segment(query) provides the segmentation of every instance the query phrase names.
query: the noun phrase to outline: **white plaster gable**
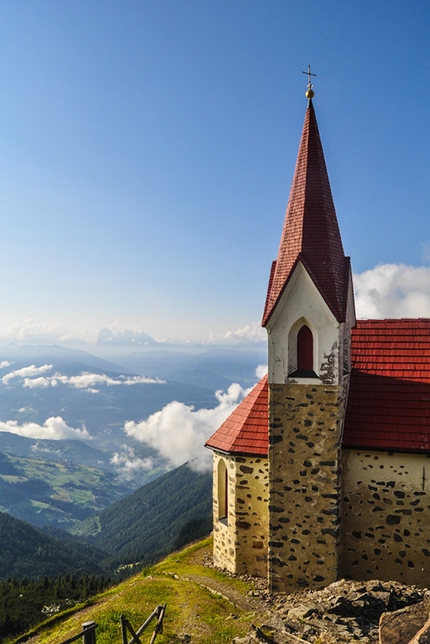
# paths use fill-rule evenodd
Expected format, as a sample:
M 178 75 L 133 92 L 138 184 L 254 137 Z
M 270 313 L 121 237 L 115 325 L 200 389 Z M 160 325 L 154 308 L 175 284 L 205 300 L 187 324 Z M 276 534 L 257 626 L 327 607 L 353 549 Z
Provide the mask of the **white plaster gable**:
M 349 324 L 339 324 L 318 290 L 302 263 L 299 261 L 267 325 L 268 337 L 268 377 L 270 383 L 277 384 L 294 381 L 289 378 L 289 374 L 293 373 L 297 367 L 297 334 L 303 324 L 307 325 L 313 333 L 314 369 L 318 378 L 298 378 L 297 383 L 310 384 L 339 384 L 343 376 L 344 367 L 339 368 L 343 363 L 343 352 L 346 345 L 344 341 L 345 334 L 349 335 Z

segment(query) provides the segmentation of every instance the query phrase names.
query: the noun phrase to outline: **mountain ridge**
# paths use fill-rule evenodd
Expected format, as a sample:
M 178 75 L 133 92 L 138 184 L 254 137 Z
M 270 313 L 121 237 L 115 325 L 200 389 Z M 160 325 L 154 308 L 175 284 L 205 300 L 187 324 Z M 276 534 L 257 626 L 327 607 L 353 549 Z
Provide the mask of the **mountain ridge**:
M 70 548 L 75 552 L 82 552 L 86 562 L 91 559 L 93 568 L 85 568 L 86 573 L 110 573 L 119 566 L 137 563 L 144 565 L 153 563 L 169 552 L 209 533 L 212 529 L 211 496 L 212 483 L 210 475 L 194 472 L 185 464 L 163 475 L 113 504 L 98 514 L 93 515 L 67 532 L 51 525 L 40 528 L 4 512 L 0 512 L 0 577 L 34 577 L 36 568 L 39 575 L 69 574 Z M 59 564 L 55 568 L 50 558 L 45 570 L 43 566 L 43 560 L 35 556 L 33 568 L 26 558 L 43 539 L 40 535 L 44 535 L 47 545 L 43 552 L 55 552 Z M 62 543 L 66 549 L 64 553 L 61 548 Z M 81 569 L 79 565 L 75 565 L 76 571 Z M 51 543 L 48 539 L 54 539 L 55 543 Z
M 127 497 L 113 504 L 72 528 L 69 533 L 85 538 L 98 548 L 110 553 L 112 560 L 121 563 L 133 563 L 137 560 L 144 565 L 152 563 L 174 549 L 180 547 L 186 543 L 187 538 L 196 539 L 209 533 L 212 528 L 212 474 L 192 471 L 188 464 L 184 464 L 140 488 Z

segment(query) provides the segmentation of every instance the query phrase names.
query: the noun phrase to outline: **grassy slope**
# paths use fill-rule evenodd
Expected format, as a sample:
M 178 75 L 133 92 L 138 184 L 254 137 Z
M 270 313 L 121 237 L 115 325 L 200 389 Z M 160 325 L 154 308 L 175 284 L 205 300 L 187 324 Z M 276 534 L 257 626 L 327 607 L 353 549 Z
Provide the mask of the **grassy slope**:
M 255 614 L 234 606 L 226 599 L 211 592 L 195 582 L 186 580 L 186 576 L 195 575 L 217 580 L 244 596 L 252 588 L 246 582 L 225 576 L 220 572 L 200 564 L 201 556 L 210 551 L 212 546 L 211 538 L 175 553 L 150 569 L 133 577 L 114 588 L 94 598 L 92 605 L 63 618 L 56 617 L 54 624 L 47 625 L 31 640 L 31 644 L 57 644 L 79 633 L 83 622 L 94 620 L 97 624 L 97 644 L 118 644 L 121 640 L 120 617 L 123 613 L 136 631 L 158 604 L 167 604 L 164 622 L 164 633 L 157 636 L 156 644 L 166 644 L 186 634 L 190 634 L 193 644 L 218 644 L 231 642 L 232 638 L 244 636 L 248 632 L 251 622 L 255 620 Z M 153 623 L 141 638 L 143 642 L 149 642 L 153 628 Z

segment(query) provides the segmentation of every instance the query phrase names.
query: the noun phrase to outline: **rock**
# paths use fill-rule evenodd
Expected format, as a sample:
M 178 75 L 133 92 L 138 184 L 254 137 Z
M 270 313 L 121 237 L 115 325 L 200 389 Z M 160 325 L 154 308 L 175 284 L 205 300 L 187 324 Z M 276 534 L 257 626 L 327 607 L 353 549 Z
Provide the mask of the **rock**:
M 415 636 L 419 630 L 423 628 L 429 618 L 430 608 L 430 601 L 427 597 L 425 600 L 411 606 L 392 612 L 382 614 L 379 623 L 379 644 L 408 644 Z
M 411 641 L 410 644 L 430 644 L 430 618 L 423 627 L 415 636 Z
M 243 638 L 233 644 L 260 644 L 271 640 L 279 644 L 349 644 L 356 642 L 362 644 L 377 644 L 379 631 L 378 626 L 382 615 L 382 638 L 388 631 L 388 622 L 384 621 L 400 611 L 402 628 L 395 626 L 394 634 L 399 630 L 405 632 L 406 606 L 408 618 L 423 612 L 422 607 L 429 603 L 428 609 L 407 633 L 403 639 L 387 636 L 381 640 L 381 644 L 408 644 L 428 619 L 430 608 L 430 591 L 398 582 L 373 580 L 363 582 L 342 579 L 324 588 L 317 590 L 304 590 L 293 593 L 269 595 L 265 580 L 247 578 L 254 586 L 252 594 L 265 602 L 270 613 L 270 618 L 265 617 L 265 626 L 258 625 Z M 422 639 L 413 644 L 429 644 L 422 633 Z M 275 627 L 275 631 L 267 629 L 267 626 Z
M 288 633 L 293 633 L 293 634 L 297 632 L 297 628 L 296 628 L 291 624 L 287 622 L 285 622 L 283 626 L 283 630 Z
M 377 591 L 372 593 L 374 598 L 379 602 L 385 605 L 387 609 L 389 605 L 391 600 L 392 593 L 389 591 L 384 590 L 382 591 Z
M 312 605 L 306 604 L 308 605 L 299 606 L 289 609 L 287 614 L 288 618 L 298 620 L 306 619 L 313 615 L 313 614 L 318 612 L 318 609 L 316 605 Z

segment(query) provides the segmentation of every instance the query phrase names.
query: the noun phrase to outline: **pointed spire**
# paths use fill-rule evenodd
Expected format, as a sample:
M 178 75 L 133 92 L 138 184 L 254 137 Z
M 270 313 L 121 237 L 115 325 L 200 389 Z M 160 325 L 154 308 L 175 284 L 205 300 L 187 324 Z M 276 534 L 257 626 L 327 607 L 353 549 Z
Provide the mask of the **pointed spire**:
M 277 259 L 273 266 L 268 289 L 262 325 L 266 326 L 298 261 L 302 262 L 336 319 L 340 322 L 345 319 L 349 262 L 344 253 L 317 123 L 311 96 L 309 98 L 300 145 Z

